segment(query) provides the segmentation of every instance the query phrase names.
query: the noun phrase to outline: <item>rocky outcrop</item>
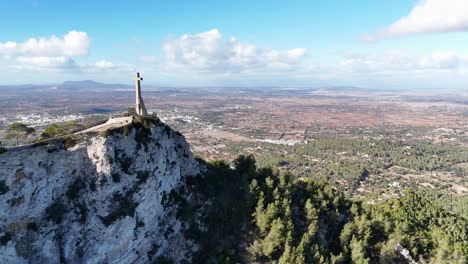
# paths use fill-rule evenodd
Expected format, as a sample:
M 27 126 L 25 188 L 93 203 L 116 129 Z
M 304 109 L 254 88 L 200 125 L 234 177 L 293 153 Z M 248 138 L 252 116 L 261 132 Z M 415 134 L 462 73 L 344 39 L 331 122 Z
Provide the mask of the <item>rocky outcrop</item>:
M 395 252 L 396 250 L 407 262 L 408 263 L 413 264 L 417 264 L 417 263 L 412 257 L 409 250 L 405 248 L 400 244 L 397 244 L 395 248 Z
M 198 162 L 194 158 L 184 137 L 157 120 L 140 119 L 126 126 L 98 135 L 79 135 L 64 141 L 58 139 L 57 143 L 10 151 L 0 155 L 0 263 L 140 263 L 159 262 L 163 259 L 171 259 L 177 263 L 190 260 L 197 246 L 186 240 L 180 230 L 182 224 L 176 217 L 176 207 L 170 203 L 171 194 L 183 187 L 185 177 L 197 175 L 200 171 Z

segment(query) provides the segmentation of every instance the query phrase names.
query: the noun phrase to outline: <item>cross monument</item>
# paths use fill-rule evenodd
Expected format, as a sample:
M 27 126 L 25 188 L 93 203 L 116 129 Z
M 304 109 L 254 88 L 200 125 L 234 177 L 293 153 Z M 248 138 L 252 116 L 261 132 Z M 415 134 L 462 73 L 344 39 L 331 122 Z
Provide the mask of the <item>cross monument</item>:
M 148 113 L 145 106 L 144 102 L 141 96 L 141 86 L 140 81 L 144 80 L 142 79 L 144 78 L 140 77 L 140 73 L 138 71 L 135 78 L 136 84 L 135 82 L 136 96 L 136 101 L 135 110 L 138 115 L 147 115 Z

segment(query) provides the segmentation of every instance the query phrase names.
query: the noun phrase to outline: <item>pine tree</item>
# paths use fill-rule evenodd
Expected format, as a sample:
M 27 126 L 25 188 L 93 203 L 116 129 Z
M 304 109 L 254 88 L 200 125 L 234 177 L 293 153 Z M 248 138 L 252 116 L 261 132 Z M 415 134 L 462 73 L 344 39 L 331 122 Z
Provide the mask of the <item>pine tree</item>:
M 255 211 L 254 215 L 253 213 L 255 223 L 260 230 L 260 234 L 266 233 L 265 232 L 268 227 L 269 221 L 266 214 L 264 207 L 264 193 L 260 192 L 257 204 Z
M 268 234 L 263 241 L 263 249 L 262 251 L 265 257 L 271 258 L 273 254 L 277 251 L 280 251 L 282 246 L 283 246 L 285 241 L 284 232 L 284 226 L 281 219 L 277 217 L 272 223 L 271 228 Z
M 360 264 L 366 264 L 370 263 L 370 260 L 366 257 L 365 248 L 364 244 L 363 244 L 362 240 L 358 240 L 354 238 L 351 241 L 350 247 L 351 249 L 351 256 L 353 263 Z
M 5 138 L 8 139 L 15 139 L 16 145 L 18 145 L 20 139 L 23 139 L 30 135 L 31 133 L 35 132 L 35 129 L 28 126 L 22 123 L 15 122 L 15 123 L 10 124 L 6 130 L 6 133 Z

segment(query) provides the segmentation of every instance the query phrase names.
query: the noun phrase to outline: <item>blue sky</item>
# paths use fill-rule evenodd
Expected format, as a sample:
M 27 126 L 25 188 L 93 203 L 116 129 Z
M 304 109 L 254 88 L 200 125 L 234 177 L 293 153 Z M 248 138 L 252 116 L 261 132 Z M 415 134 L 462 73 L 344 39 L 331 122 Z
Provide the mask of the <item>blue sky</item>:
M 0 58 L 0 84 L 33 83 L 56 83 L 66 80 L 93 79 L 97 81 L 131 83 L 134 70 L 142 72 L 147 83 L 158 85 L 181 86 L 249 86 L 266 85 L 297 86 L 354 85 L 372 88 L 468 88 L 468 1 L 461 0 L 325 1 L 292 0 L 288 1 L 137 1 L 16 1 L 0 0 Z

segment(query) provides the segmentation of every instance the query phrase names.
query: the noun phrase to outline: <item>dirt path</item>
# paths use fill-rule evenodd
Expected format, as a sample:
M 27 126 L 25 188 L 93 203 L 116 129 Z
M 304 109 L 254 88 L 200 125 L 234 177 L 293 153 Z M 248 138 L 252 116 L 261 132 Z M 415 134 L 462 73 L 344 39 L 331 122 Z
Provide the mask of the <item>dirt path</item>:
M 120 127 L 128 124 L 132 122 L 133 118 L 133 116 L 128 116 L 130 117 L 114 117 L 109 119 L 106 123 L 96 126 L 80 131 L 74 134 L 80 134 L 92 132 L 102 132 L 108 129 L 110 129 Z

